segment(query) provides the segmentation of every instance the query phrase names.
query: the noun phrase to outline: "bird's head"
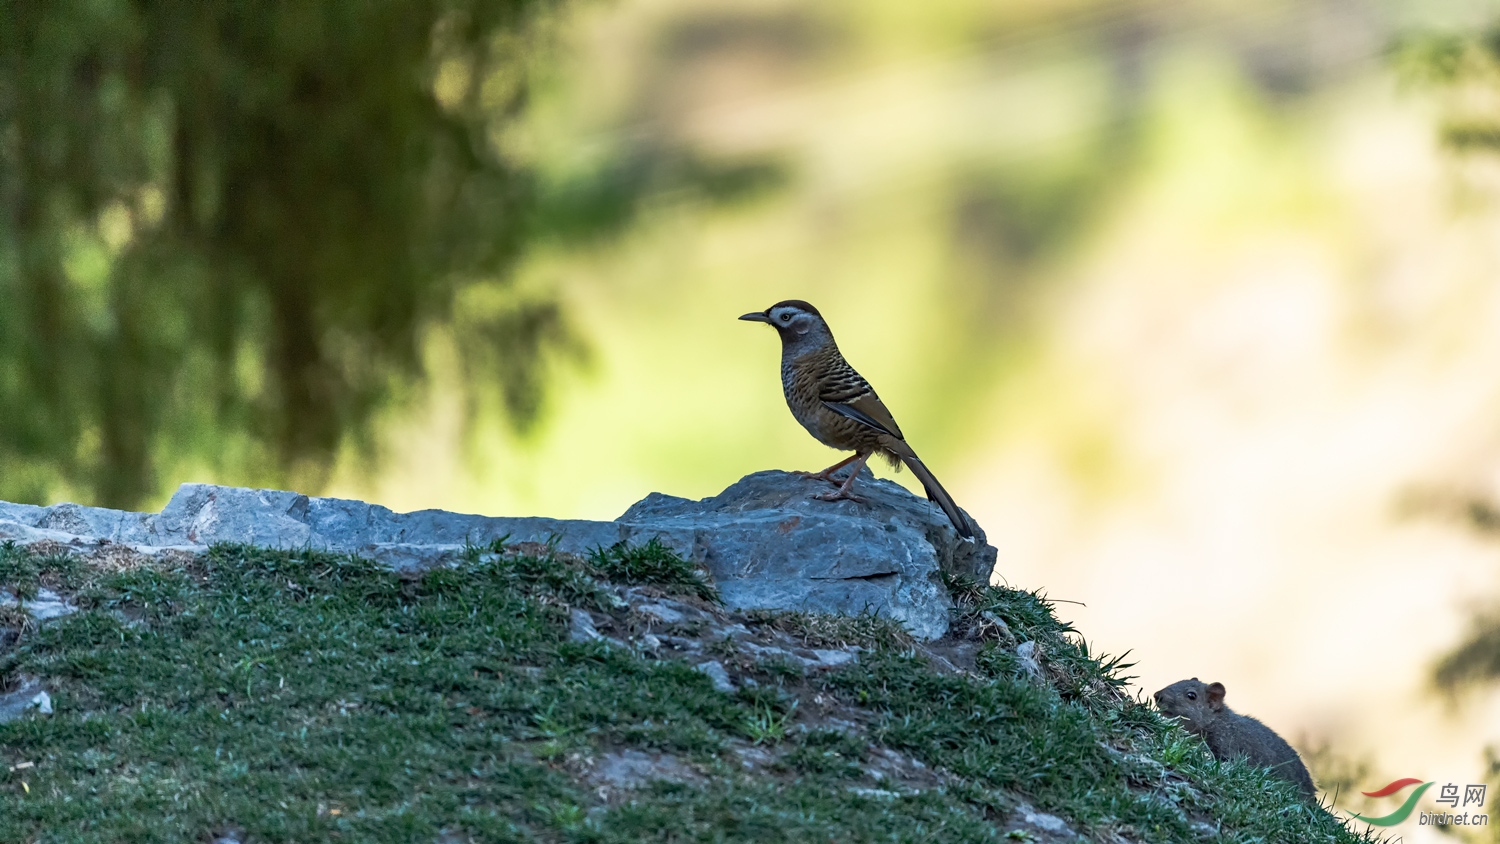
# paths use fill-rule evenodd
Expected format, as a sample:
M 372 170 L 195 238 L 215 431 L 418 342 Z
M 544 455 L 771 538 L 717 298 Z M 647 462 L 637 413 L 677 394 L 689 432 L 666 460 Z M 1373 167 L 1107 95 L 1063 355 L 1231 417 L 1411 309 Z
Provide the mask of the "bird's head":
M 766 323 L 777 329 L 785 346 L 789 347 L 814 346 L 831 339 L 831 333 L 817 309 L 807 302 L 800 300 L 784 300 L 761 312 L 754 312 L 743 315 L 738 319 Z

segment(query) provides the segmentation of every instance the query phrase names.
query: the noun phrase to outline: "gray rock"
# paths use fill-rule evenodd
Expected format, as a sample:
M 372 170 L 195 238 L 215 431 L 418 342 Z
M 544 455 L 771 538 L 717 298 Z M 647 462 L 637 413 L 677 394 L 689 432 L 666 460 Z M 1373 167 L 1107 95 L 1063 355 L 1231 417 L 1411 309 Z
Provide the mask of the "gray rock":
M 570 641 L 578 643 L 586 643 L 602 639 L 603 637 L 597 630 L 590 614 L 586 611 L 579 609 L 572 609 L 570 617 L 570 626 L 569 635 Z
M 812 649 L 812 653 L 816 659 L 816 663 L 819 667 L 828 668 L 838 667 L 852 662 L 857 659 L 857 654 L 849 650 Z
M 697 653 L 701 652 L 703 645 L 700 640 L 692 638 L 664 635 L 659 637 L 660 642 L 675 648 L 691 653 Z
M 716 660 L 694 665 L 695 669 L 709 678 L 715 690 L 728 693 L 737 690 L 735 685 L 721 662 Z
M 0 542 L 9 541 L 24 545 L 47 541 L 75 547 L 97 545 L 97 540 L 85 541 L 77 535 L 44 528 L 38 528 L 31 525 L 12 521 L 0 521 Z
M 1025 802 L 1018 807 L 1016 814 L 1020 822 L 1031 829 L 1067 838 L 1073 838 L 1074 834 L 1065 821 L 1053 815 L 1037 811 Z
M 321 536 L 316 539 L 306 520 L 310 498 L 297 493 L 272 490 L 258 490 L 197 484 L 183 484 L 148 529 L 154 538 L 207 546 L 219 542 L 237 542 L 278 548 L 331 547 Z
M 663 603 L 650 603 L 640 605 L 633 608 L 638 612 L 649 616 L 664 624 L 680 624 L 687 620 L 687 616 L 681 612 Z
M 685 782 L 701 782 L 703 777 L 687 765 L 671 755 L 629 749 L 607 754 L 600 758 L 585 777 L 594 785 L 616 789 L 633 789 L 654 781 Z
M 618 522 L 666 526 L 669 520 L 706 512 L 725 514 L 758 514 L 768 510 L 785 511 L 788 516 L 808 515 L 833 516 L 863 522 L 875 522 L 888 531 L 891 524 L 912 528 L 925 535 L 944 570 L 963 573 L 987 579 L 996 561 L 996 550 L 986 544 L 982 529 L 974 542 L 962 541 L 937 505 L 914 495 L 893 481 L 876 479 L 868 469 L 864 469 L 856 492 L 864 501 L 829 502 L 811 499 L 810 495 L 831 490 L 828 483 L 777 470 L 768 470 L 747 475 L 717 496 L 697 501 L 653 493 L 628 509 Z
M 100 535 L 108 536 L 119 532 L 112 523 L 118 520 L 113 518 L 119 512 L 100 508 L 90 508 L 75 504 L 67 503 L 47 508 L 34 524 L 36 527 L 79 535 L 95 536 Z
M 0 723 L 8 722 L 21 718 L 27 711 L 35 706 L 34 702 L 41 689 L 40 682 L 34 678 L 25 677 L 18 688 L 8 693 L 0 694 Z
M 199 484 L 183 484 L 158 517 L 147 517 L 147 545 L 180 544 L 206 545 L 218 542 L 233 542 L 285 548 L 313 547 L 318 549 L 383 554 L 418 565 L 444 564 L 468 545 L 484 545 L 504 537 L 510 542 L 544 542 L 560 537 L 559 550 L 580 553 L 625 539 L 622 527 L 614 523 L 538 518 L 490 517 L 429 510 L 400 514 L 378 505 L 342 499 L 316 498 L 284 491 L 246 489 Z M 413 549 L 435 547 L 443 549 L 425 557 Z
M 640 534 L 646 525 L 693 533 L 690 559 L 708 566 L 727 606 L 736 609 L 779 609 L 851 614 L 872 611 L 901 621 L 917 638 L 935 639 L 947 631 L 949 601 L 939 577 L 942 570 L 975 575 L 987 581 L 995 560 L 995 549 L 983 543 L 961 540 L 940 510 L 892 482 L 864 477 L 858 491 L 865 502 L 825 502 L 809 497 L 827 489 L 827 484 L 776 470 L 751 474 L 716 496 L 696 502 L 653 493 L 619 518 Z
M 39 589 L 34 599 L 22 601 L 8 594 L 0 594 L 0 607 L 19 607 L 38 622 L 65 616 L 76 612 L 77 608 L 67 603 L 61 596 L 47 589 Z
M 935 639 L 947 631 L 949 601 L 940 579 L 940 571 L 966 573 L 987 581 L 997 552 L 985 543 L 960 540 L 940 509 L 891 482 L 866 477 L 858 490 L 864 502 L 814 500 L 809 497 L 829 486 L 777 470 L 751 474 L 712 498 L 696 501 L 652 493 L 614 522 L 478 516 L 430 510 L 402 514 L 366 502 L 312 497 L 291 492 L 184 483 L 159 515 L 60 504 L 47 508 L 0 503 L 0 539 L 26 544 L 48 540 L 81 550 L 114 541 L 147 553 L 166 548 L 194 551 L 222 541 L 292 549 L 308 548 L 362 554 L 405 572 L 455 564 L 472 545 L 484 546 L 504 537 L 510 542 L 553 542 L 559 551 L 581 554 L 620 542 L 643 543 L 653 538 L 711 572 L 725 602 L 732 609 L 798 610 L 850 614 L 871 611 L 901 621 L 917 638 Z M 669 624 L 674 613 L 692 619 L 696 609 L 658 599 L 641 608 Z
M 14 522 L 18 524 L 33 525 L 43 517 L 46 508 L 33 505 L 17 504 L 5 502 L 0 502 L 0 521 Z
M 740 648 L 751 656 L 758 660 L 802 661 L 802 660 L 790 651 L 779 647 L 762 645 L 752 642 L 745 642 L 740 644 Z
M 749 772 L 768 766 L 776 761 L 776 756 L 767 749 L 753 745 L 736 745 L 731 748 L 738 758 L 742 768 Z
M 418 572 L 455 565 L 463 560 L 466 552 L 466 546 L 449 544 L 426 545 L 411 543 L 376 543 L 363 546 L 356 551 L 361 555 L 381 563 L 400 573 Z

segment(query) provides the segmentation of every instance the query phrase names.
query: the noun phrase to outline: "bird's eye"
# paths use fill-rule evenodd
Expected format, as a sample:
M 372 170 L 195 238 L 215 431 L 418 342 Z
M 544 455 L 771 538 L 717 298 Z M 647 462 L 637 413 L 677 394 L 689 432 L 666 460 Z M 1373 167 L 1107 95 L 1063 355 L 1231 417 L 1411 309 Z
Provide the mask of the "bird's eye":
M 1190 700 L 1196 700 L 1197 696 L 1195 691 L 1190 691 L 1186 693 L 1186 697 Z
M 780 318 L 782 322 L 789 322 L 791 315 L 790 313 L 783 313 Z

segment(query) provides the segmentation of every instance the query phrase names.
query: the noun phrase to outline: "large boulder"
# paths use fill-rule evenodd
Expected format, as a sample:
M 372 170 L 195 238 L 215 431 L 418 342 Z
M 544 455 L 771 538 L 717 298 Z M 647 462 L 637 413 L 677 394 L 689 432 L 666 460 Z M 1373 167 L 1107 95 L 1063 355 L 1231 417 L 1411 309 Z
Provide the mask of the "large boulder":
M 698 501 L 652 493 L 613 522 L 467 515 L 435 510 L 401 513 L 359 501 L 311 497 L 291 492 L 184 483 L 160 514 L 143 514 L 66 504 L 44 507 L 0 503 L 0 539 L 26 544 L 46 540 L 82 549 L 110 541 L 148 552 L 160 549 L 198 550 L 217 542 L 342 551 L 370 556 L 400 570 L 420 569 L 455 561 L 468 544 L 483 545 L 495 540 L 555 543 L 559 550 L 581 554 L 620 542 L 643 543 L 653 538 L 710 570 L 727 605 L 736 609 L 787 609 L 850 614 L 871 611 L 901 621 L 915 636 L 932 640 L 947 631 L 949 600 L 939 572 L 957 572 L 988 580 L 997 554 L 980 533 L 976 542 L 960 539 L 940 509 L 893 483 L 865 475 L 856 490 L 863 501 L 824 502 L 810 497 L 830 486 L 781 471 L 750 474 L 716 496 Z
M 810 496 L 832 489 L 825 483 L 774 470 L 748 475 L 718 495 L 698 502 L 654 493 L 631 507 L 618 521 L 631 526 L 637 533 L 692 534 L 692 545 L 685 555 L 709 568 L 727 605 L 736 609 L 794 609 L 849 614 L 871 611 L 900 620 L 916 637 L 935 639 L 947 631 L 949 599 L 940 577 L 942 571 L 974 575 L 987 582 L 997 554 L 980 531 L 975 542 L 961 539 L 940 509 L 890 481 L 876 479 L 866 471 L 855 490 L 863 501 L 824 502 Z

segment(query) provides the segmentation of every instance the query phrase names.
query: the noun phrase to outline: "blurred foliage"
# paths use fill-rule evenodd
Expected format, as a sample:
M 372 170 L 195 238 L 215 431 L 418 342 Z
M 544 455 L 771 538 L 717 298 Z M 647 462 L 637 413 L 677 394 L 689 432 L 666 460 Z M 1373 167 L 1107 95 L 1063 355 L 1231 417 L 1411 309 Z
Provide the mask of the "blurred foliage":
M 1440 131 L 1443 144 L 1458 152 L 1500 152 L 1500 20 L 1478 33 L 1426 33 L 1409 37 L 1399 42 L 1394 52 L 1398 69 L 1408 80 L 1417 84 L 1445 89 L 1453 95 Z
M 419 339 L 424 327 L 447 316 L 459 288 L 497 277 L 518 252 L 533 191 L 526 171 L 498 153 L 488 137 L 524 104 L 529 3 L 458 0 L 367 4 L 106 2 L 0 3 L 0 297 L 0 498 L 39 501 L 58 478 L 107 505 L 131 506 L 155 490 L 164 453 L 191 453 L 215 466 L 237 458 L 250 480 L 315 479 L 347 435 L 365 434 L 373 411 L 419 371 Z M 534 410 L 536 356 L 562 330 L 557 310 L 533 307 L 493 328 L 509 340 L 495 369 L 521 419 Z
M 618 154 L 594 170 L 564 178 L 543 194 L 534 218 L 538 235 L 576 242 L 589 242 L 620 231 L 633 221 L 642 196 L 650 191 L 673 186 L 690 186 L 705 199 L 712 202 L 738 202 L 783 185 L 791 179 L 786 164 L 772 157 L 759 156 L 738 160 L 715 160 L 684 150 L 645 143 L 625 144 Z
M 1440 660 L 1434 672 L 1434 679 L 1439 688 L 1449 692 L 1455 691 L 1467 684 L 1500 681 L 1500 615 L 1490 614 L 1476 617 L 1473 622 L 1471 632 L 1464 642 Z
M 1500 154 L 1500 20 L 1476 33 L 1428 33 L 1408 38 L 1398 44 L 1394 54 L 1398 69 L 1412 82 L 1445 91 L 1451 95 L 1439 132 L 1446 147 L 1458 153 Z M 1467 686 L 1492 683 L 1500 679 L 1500 611 L 1493 609 L 1475 614 L 1468 637 L 1436 663 L 1432 681 L 1442 691 L 1452 694 Z M 1481 497 L 1437 493 L 1414 502 L 1414 508 L 1457 516 L 1477 533 L 1493 537 L 1500 533 L 1500 507 Z
M 0 499 L 43 502 L 61 492 L 88 495 L 97 504 L 130 508 L 157 491 L 173 465 L 207 465 L 225 480 L 318 487 L 340 449 L 351 444 L 372 459 L 374 415 L 421 383 L 423 336 L 436 324 L 453 328 L 468 390 L 498 393 L 509 421 L 522 431 L 538 417 L 548 355 L 581 348 L 556 300 L 514 290 L 506 275 L 527 243 L 546 236 L 594 239 L 626 223 L 639 197 L 667 181 L 702 183 L 711 198 L 739 196 L 775 179 L 758 164 L 715 167 L 678 155 L 670 173 L 627 157 L 548 194 L 530 162 L 506 151 L 507 134 L 521 117 L 551 3 L 453 0 L 334 4 L 243 2 L 0 2 L 0 315 Z
M 1462 642 L 1438 660 L 1432 672 L 1433 685 L 1440 691 L 1451 696 L 1468 687 L 1500 681 L 1500 612 L 1493 608 L 1477 612 L 1470 622 L 1470 630 Z M 1500 509 L 1492 502 L 1482 497 L 1444 489 L 1412 489 L 1397 504 L 1397 514 L 1402 517 L 1435 518 L 1462 524 L 1476 535 L 1490 539 L 1500 538 Z
M 1485 747 L 1485 761 L 1484 776 L 1489 788 L 1489 794 L 1493 795 L 1500 791 L 1500 748 L 1493 745 Z M 1491 827 L 1489 833 L 1491 842 L 1500 842 L 1500 827 Z
M 1352 801 L 1358 799 L 1360 787 L 1368 787 L 1371 778 L 1372 764 L 1370 758 L 1363 756 L 1355 757 L 1344 754 L 1330 742 L 1322 741 L 1315 744 L 1304 738 L 1296 744 L 1301 749 L 1300 754 L 1318 787 L 1333 804 L 1347 807 Z

